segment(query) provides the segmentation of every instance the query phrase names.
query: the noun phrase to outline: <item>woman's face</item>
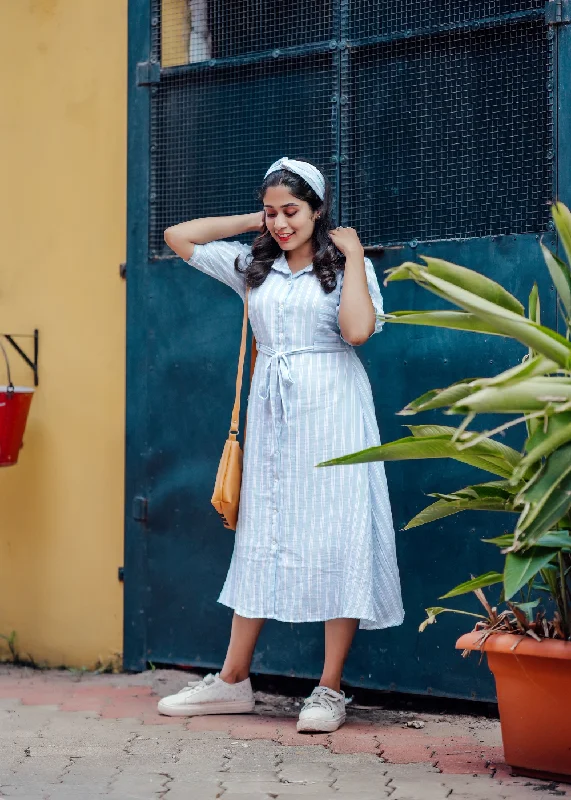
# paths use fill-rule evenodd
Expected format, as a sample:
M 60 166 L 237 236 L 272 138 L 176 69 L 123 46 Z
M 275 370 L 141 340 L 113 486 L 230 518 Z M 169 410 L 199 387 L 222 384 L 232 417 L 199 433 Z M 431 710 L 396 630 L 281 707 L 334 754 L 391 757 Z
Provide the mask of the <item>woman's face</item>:
M 263 199 L 266 225 L 271 235 L 278 243 L 282 250 L 291 252 L 302 246 L 311 239 L 315 224 L 316 214 L 307 202 L 300 199 L 291 194 L 288 188 L 282 185 L 268 187 Z

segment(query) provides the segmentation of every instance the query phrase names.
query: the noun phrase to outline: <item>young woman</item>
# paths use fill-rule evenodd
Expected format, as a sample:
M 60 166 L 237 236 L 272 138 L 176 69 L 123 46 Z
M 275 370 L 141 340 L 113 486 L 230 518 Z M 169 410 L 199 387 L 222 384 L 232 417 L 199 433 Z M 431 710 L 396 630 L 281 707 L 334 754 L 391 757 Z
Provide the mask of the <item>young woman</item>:
M 269 168 L 259 192 L 264 211 L 245 215 L 197 219 L 167 229 L 164 240 L 184 261 L 233 288 L 243 300 L 248 287 L 249 318 L 259 348 L 247 409 L 248 420 L 239 514 L 233 557 L 219 601 L 234 610 L 230 642 L 222 670 L 160 701 L 158 711 L 169 716 L 251 712 L 255 708 L 249 673 L 255 645 L 266 618 L 290 622 L 325 621 L 325 663 L 320 683 L 305 702 L 297 724 L 298 731 L 331 732 L 345 721 L 345 696 L 340 687 L 344 663 L 357 627 L 373 630 L 402 624 L 403 612 L 390 506 L 383 462 L 316 468 L 315 464 L 380 443 L 369 379 L 354 349 L 381 329 L 382 299 L 374 269 L 353 228 L 331 228 L 331 191 L 322 173 L 308 162 L 282 158 Z M 259 231 L 251 247 L 229 239 L 247 231 Z

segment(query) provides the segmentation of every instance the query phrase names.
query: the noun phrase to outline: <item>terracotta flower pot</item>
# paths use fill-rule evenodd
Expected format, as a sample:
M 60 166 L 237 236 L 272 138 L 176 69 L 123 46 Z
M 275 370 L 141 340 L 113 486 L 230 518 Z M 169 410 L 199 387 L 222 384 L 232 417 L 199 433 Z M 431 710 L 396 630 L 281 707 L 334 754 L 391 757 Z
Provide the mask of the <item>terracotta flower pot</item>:
M 571 642 L 548 639 L 538 642 L 528 637 L 500 634 L 490 636 L 481 649 L 476 643 L 481 636 L 477 631 L 461 636 L 456 645 L 457 649 L 480 650 L 486 653 L 489 666 L 495 678 L 505 758 L 516 774 L 532 777 L 566 780 L 571 776 Z M 517 641 L 516 650 L 511 649 Z

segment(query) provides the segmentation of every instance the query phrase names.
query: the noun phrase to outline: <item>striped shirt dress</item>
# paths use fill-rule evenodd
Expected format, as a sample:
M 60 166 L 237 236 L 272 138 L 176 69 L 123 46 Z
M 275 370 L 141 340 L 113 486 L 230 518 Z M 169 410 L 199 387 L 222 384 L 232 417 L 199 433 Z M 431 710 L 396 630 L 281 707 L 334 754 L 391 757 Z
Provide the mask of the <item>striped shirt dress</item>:
M 380 629 L 401 624 L 404 616 L 395 548 L 395 536 L 383 462 L 315 468 L 317 463 L 380 444 L 370 383 L 355 349 L 343 339 L 337 320 L 344 272 L 339 272 L 335 291 L 326 295 L 311 265 L 292 274 L 284 254 L 278 256 L 263 284 L 249 291 L 249 319 L 257 342 L 258 353 L 247 406 L 247 431 L 239 512 L 232 561 L 218 601 L 246 618 L 269 618 L 287 622 L 308 622 L 344 618 L 358 618 L 360 629 Z M 237 241 L 217 241 L 196 246 L 188 264 L 231 287 L 245 301 L 245 276 L 234 269 L 237 255 L 242 266 L 252 248 Z M 377 314 L 382 312 L 382 299 L 372 262 L 365 258 L 368 287 Z M 383 325 L 376 321 L 375 334 Z

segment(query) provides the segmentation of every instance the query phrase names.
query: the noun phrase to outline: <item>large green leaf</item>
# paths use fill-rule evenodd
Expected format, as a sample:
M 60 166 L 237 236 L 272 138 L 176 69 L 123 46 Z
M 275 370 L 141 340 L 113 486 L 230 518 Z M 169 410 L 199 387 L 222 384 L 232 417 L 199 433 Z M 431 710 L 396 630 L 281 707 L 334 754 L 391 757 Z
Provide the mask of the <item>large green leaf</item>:
M 524 316 L 491 302 L 447 281 L 430 274 L 425 266 L 412 262 L 405 262 L 392 273 L 387 280 L 402 279 L 411 279 L 437 295 L 459 306 L 468 312 L 474 314 L 496 329 L 499 333 L 516 339 L 533 350 L 544 355 L 565 368 L 571 367 L 571 344 L 557 332 L 533 322 Z
M 538 474 L 524 489 L 522 495 L 522 500 L 534 506 L 540 503 L 552 492 L 557 488 L 558 482 L 568 474 L 571 469 L 571 444 L 567 444 L 552 454 Z
M 558 370 L 558 364 L 542 356 L 538 356 L 507 370 L 492 378 L 487 379 L 479 378 L 465 379 L 442 389 L 432 389 L 409 403 L 402 411 L 397 412 L 401 415 L 412 415 L 427 410 L 431 410 L 459 404 L 461 400 L 475 393 L 488 386 L 501 386 L 511 384 L 516 384 L 528 378 L 547 375 Z
M 469 431 L 464 431 L 459 440 L 459 448 L 461 453 L 472 451 L 483 457 L 496 459 L 507 462 L 510 466 L 515 467 L 521 461 L 521 454 L 512 448 L 489 437 L 482 439 L 476 444 L 470 445 L 471 441 L 477 439 L 479 434 Z M 420 438 L 426 436 L 447 436 L 454 437 L 458 430 L 451 426 L 429 425 L 406 425 L 415 438 Z
M 499 547 L 509 547 L 513 544 L 514 538 L 514 533 L 510 534 L 503 534 L 499 536 L 493 538 L 487 539 L 482 539 L 483 542 L 488 543 L 494 544 Z
M 554 559 L 559 551 L 543 547 L 537 547 L 527 550 L 515 553 L 509 553 L 506 555 L 504 571 L 504 582 L 505 600 L 509 600 L 525 585 L 536 576 L 538 572 Z
M 427 265 L 424 269 L 429 274 L 484 299 L 489 302 L 516 314 L 523 315 L 525 310 L 521 303 L 502 286 L 496 282 L 475 271 L 459 265 L 429 256 L 422 255 L 420 256 Z
M 426 424 L 411 425 L 405 425 L 414 437 L 422 438 L 427 437 L 447 436 L 452 437 L 456 434 L 457 430 L 458 429 L 452 426 L 448 426 L 433 424 Z
M 533 435 L 529 437 L 525 444 L 525 449 L 528 454 L 532 452 L 546 441 L 550 440 L 553 435 L 561 430 L 566 430 L 571 421 L 571 411 L 564 411 L 551 414 L 547 419 L 547 422 L 543 424 L 535 431 Z
M 565 250 L 568 262 L 571 264 L 571 212 L 567 206 L 560 202 L 555 202 L 552 207 L 552 216 L 555 223 L 558 234 Z
M 503 413 L 518 414 L 539 411 L 549 404 L 565 404 L 571 401 L 571 379 L 564 377 L 534 377 L 518 383 L 499 387 L 489 386 L 465 398 L 451 408 L 449 413 L 456 414 L 483 413 Z
M 469 455 L 471 451 L 461 451 L 462 456 L 456 459 L 470 465 L 478 467 L 487 471 L 500 477 L 507 478 L 511 477 L 512 471 L 510 467 L 506 465 L 505 460 L 500 457 L 487 456 L 483 455 L 475 459 Z
M 541 243 L 541 248 L 549 271 L 557 292 L 568 316 L 571 316 L 571 274 L 567 265 L 547 248 Z
M 427 507 L 413 518 L 404 528 L 406 530 L 432 522 L 463 511 L 484 511 L 513 512 L 514 510 L 510 501 L 505 499 L 482 498 L 478 499 L 439 500 Z
M 549 531 L 538 539 L 534 547 L 548 547 L 561 550 L 565 552 L 571 552 L 571 535 L 569 531 L 556 530 L 554 531 Z
M 571 471 L 567 471 L 565 475 L 561 477 L 555 490 L 549 493 L 545 501 L 538 505 L 538 509 L 531 520 L 526 517 L 518 532 L 518 542 L 533 543 L 548 530 L 559 522 L 571 507 Z
M 478 390 L 478 388 L 471 386 L 471 381 L 463 381 L 452 385 L 444 389 L 439 389 L 431 390 L 415 400 L 409 403 L 402 411 L 398 412 L 399 415 L 412 415 L 426 410 L 430 410 L 438 408 L 447 407 L 459 401 Z
M 565 444 L 571 441 L 571 412 L 552 415 L 548 421 L 547 431 L 542 427 L 537 428 L 533 435 L 529 438 L 526 444 L 527 454 L 521 461 L 515 472 L 514 477 L 524 476 L 526 470 Z
M 571 535 L 569 531 L 562 531 L 556 530 L 554 531 L 549 531 L 541 536 L 536 542 L 534 547 L 538 548 L 543 547 L 560 550 L 564 552 L 571 552 Z M 490 539 L 482 539 L 483 542 L 494 544 L 502 548 L 511 548 L 514 542 L 514 533 L 506 534 Z
M 427 265 L 429 273 L 479 297 L 489 302 L 519 315 L 524 315 L 525 310 L 523 305 L 499 283 L 473 270 L 456 264 L 432 257 L 420 255 Z
M 540 324 L 541 318 L 540 305 L 538 285 L 534 282 L 529 298 L 529 304 L 528 317 L 533 321 Z
M 551 529 L 560 521 L 571 507 L 571 444 L 566 444 L 551 455 L 536 476 L 524 489 L 518 497 L 525 506 L 525 510 L 520 519 L 516 533 L 515 550 L 534 544 L 538 538 Z
M 503 574 L 496 572 L 488 572 L 459 585 L 444 595 L 443 595 L 438 599 L 446 599 L 464 594 L 499 583 L 503 582 Z
M 481 386 L 503 386 L 520 382 L 529 378 L 548 375 L 556 372 L 559 368 L 557 364 L 551 360 L 540 355 L 529 359 L 518 365 L 505 371 L 490 379 L 480 379 Z
M 317 464 L 317 467 L 354 464 L 381 461 L 413 460 L 441 458 L 451 458 L 506 478 L 511 477 L 512 471 L 511 467 L 501 457 L 489 455 L 485 447 L 476 446 L 469 451 L 460 451 L 457 444 L 451 441 L 451 436 L 436 436 L 429 438 L 422 438 L 408 437 L 389 443 L 373 447 Z
M 437 502 L 432 504 L 419 513 L 405 526 L 405 530 L 415 527 L 467 510 L 513 511 L 513 499 L 516 489 L 510 485 L 508 481 L 494 481 L 481 484 L 472 485 L 456 491 L 448 495 L 444 495 L 432 492 L 429 496 L 437 498 Z
M 415 311 L 397 311 L 379 315 L 381 321 L 397 324 L 420 325 L 473 332 L 504 336 L 492 324 L 485 321 L 472 314 L 464 312 L 447 310 Z
M 460 499 L 464 498 L 469 499 L 484 499 L 488 498 L 493 499 L 507 499 L 511 496 L 515 495 L 518 491 L 507 481 L 490 481 L 483 483 L 470 485 L 454 492 L 446 495 L 438 493 L 430 493 L 429 496 L 444 499 L 448 498 L 455 499 Z

